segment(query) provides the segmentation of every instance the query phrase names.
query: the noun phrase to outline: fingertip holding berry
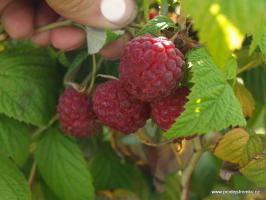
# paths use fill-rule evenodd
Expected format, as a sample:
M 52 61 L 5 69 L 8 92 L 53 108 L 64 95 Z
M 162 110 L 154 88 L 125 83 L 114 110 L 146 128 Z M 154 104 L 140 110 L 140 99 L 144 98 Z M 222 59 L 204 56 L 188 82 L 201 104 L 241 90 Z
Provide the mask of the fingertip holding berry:
M 97 86 L 96 90 L 93 96 L 93 107 L 94 111 L 101 122 L 102 122 L 109 127 L 124 134 L 128 134 L 136 132 L 140 128 L 142 128 L 145 124 L 150 115 L 150 110 L 149 105 L 138 100 L 129 94 L 125 91 L 120 80 L 110 80 Z
M 96 132 L 99 125 L 96 120 L 97 118 L 93 111 L 92 100 L 83 93 L 78 92 L 73 87 L 69 87 L 64 90 L 62 95 L 60 96 L 59 103 L 57 107 L 57 111 L 61 127 L 65 133 L 73 136 L 78 137 L 86 136 L 94 134 Z
M 174 92 L 170 95 L 159 100 L 155 101 L 151 103 L 151 116 L 153 120 L 161 129 L 165 131 L 171 127 L 171 126 L 175 121 L 177 117 L 179 117 L 184 110 L 184 106 L 187 101 L 187 97 L 189 93 L 190 92 L 188 88 L 184 87 L 180 88 L 179 88 Z
M 142 101 L 150 102 L 165 96 L 170 95 L 173 90 L 178 86 L 183 76 L 184 60 L 184 56 L 179 50 L 175 48 L 174 44 L 165 37 L 154 37 L 150 35 L 143 35 L 135 38 L 128 43 L 120 62 L 119 69 L 119 75 L 124 87 L 129 93 Z
M 101 0 L 100 9 L 103 16 L 110 22 L 114 24 L 120 25 L 124 25 L 129 23 L 130 22 L 136 17 L 137 13 L 137 8 L 136 4 L 134 0 Z

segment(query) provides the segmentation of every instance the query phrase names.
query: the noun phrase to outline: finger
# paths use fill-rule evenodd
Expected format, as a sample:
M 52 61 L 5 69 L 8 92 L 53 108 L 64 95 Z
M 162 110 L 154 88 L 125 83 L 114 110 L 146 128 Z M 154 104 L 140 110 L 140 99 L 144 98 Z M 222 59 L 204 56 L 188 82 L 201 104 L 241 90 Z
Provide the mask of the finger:
M 16 39 L 28 37 L 32 35 L 33 31 L 33 20 L 34 12 L 31 4 L 27 1 L 13 1 L 6 7 L 2 14 L 2 18 L 1 18 L 3 26 L 6 31 L 10 36 L 11 37 Z
M 99 53 L 105 58 L 108 59 L 116 59 L 121 57 L 123 53 L 127 43 L 131 38 L 132 37 L 128 34 L 126 34 L 122 36 L 122 37 L 115 41 L 109 44 L 102 49 L 101 49 Z
M 64 27 L 60 28 L 57 28 L 52 30 L 51 33 L 51 42 L 54 47 L 60 49 L 67 50 L 67 51 L 71 50 L 76 49 L 84 45 L 86 40 L 85 33 L 83 30 L 75 27 Z
M 38 6 L 37 12 L 36 12 L 34 24 L 36 28 L 37 27 L 42 26 L 53 22 L 57 20 L 59 16 L 44 2 L 42 0 Z M 47 32 L 35 33 L 32 37 L 32 41 L 37 44 L 41 45 L 45 45 L 50 44 L 50 41 L 51 31 L 45 31 Z
M 12 0 L 1 0 L 0 3 L 0 15 L 3 10 Z
M 48 4 L 57 12 L 61 15 L 65 17 L 73 20 L 79 23 L 99 28 L 108 27 L 115 29 L 120 28 L 124 26 L 134 19 L 136 12 L 136 5 L 134 0 L 47 0 Z

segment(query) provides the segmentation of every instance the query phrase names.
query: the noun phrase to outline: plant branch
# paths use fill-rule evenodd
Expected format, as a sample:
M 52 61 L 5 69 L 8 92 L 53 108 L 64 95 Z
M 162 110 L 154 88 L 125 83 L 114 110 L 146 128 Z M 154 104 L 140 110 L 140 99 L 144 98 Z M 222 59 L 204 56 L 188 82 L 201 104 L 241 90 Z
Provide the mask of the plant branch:
M 34 162 L 31 169 L 30 175 L 28 180 L 28 184 L 30 188 L 31 190 L 34 184 L 35 176 L 36 176 L 37 168 L 36 163 Z
M 261 63 L 260 59 L 256 59 L 254 60 L 253 60 L 248 63 L 242 67 L 238 69 L 237 74 L 239 74 L 252 68 L 260 64 Z
M 182 189 L 181 200 L 189 200 L 189 196 L 190 182 L 191 176 L 195 167 L 203 152 L 203 150 L 199 136 L 192 140 L 193 141 L 194 151 L 195 151 L 190 160 L 188 165 L 185 169 L 182 174 L 181 181 Z

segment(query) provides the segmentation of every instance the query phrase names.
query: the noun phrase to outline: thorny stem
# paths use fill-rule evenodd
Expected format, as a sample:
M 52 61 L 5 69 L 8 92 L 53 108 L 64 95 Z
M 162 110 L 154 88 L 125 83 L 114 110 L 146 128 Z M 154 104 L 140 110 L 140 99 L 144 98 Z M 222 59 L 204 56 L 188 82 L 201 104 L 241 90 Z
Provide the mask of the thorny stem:
M 185 169 L 182 174 L 181 181 L 182 189 L 181 200 L 189 200 L 189 195 L 190 181 L 192 173 L 203 152 L 203 150 L 199 136 L 194 139 L 193 140 L 194 151 L 195 151 L 190 160 L 188 165 Z
M 255 66 L 260 64 L 262 62 L 258 59 L 254 60 L 253 60 L 248 63 L 242 67 L 238 70 L 237 74 L 239 74 L 250 69 L 251 68 L 255 67 Z
M 34 162 L 31 169 L 30 175 L 28 180 L 28 184 L 30 188 L 31 190 L 32 188 L 33 187 L 36 174 L 37 170 L 37 166 L 35 162 Z

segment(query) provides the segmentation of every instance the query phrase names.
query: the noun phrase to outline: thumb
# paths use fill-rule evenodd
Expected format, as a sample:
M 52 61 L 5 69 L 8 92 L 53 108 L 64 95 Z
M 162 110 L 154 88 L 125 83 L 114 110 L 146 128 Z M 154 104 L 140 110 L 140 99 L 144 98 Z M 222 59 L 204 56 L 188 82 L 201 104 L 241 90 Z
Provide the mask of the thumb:
M 113 29 L 117 29 L 122 27 L 126 25 L 131 22 L 135 18 L 137 10 L 135 0 L 46 0 L 50 7 L 56 11 L 56 12 L 64 17 L 71 19 L 76 22 L 98 28 L 108 27 Z

